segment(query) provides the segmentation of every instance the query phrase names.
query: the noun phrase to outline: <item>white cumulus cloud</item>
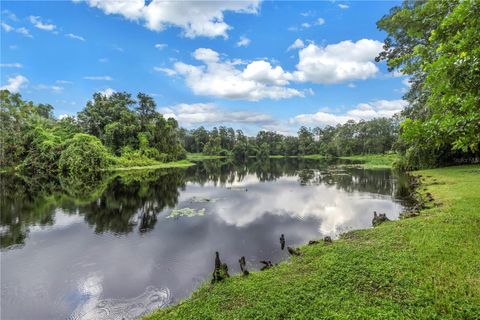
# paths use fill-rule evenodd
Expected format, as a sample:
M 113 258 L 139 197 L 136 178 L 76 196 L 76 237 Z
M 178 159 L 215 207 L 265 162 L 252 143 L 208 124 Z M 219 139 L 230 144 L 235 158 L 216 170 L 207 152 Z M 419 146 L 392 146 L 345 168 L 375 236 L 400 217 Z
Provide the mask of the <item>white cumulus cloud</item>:
M 299 51 L 299 61 L 295 75 L 299 81 L 321 83 L 336 83 L 358 79 L 366 79 L 376 74 L 378 69 L 373 60 L 382 49 L 383 44 L 379 41 L 367 39 L 362 39 L 356 42 L 348 40 L 335 44 L 331 44 L 324 47 L 320 47 L 312 43 L 306 47 Z
M 205 95 L 233 99 L 242 99 L 256 101 L 266 98 L 273 99 L 283 99 L 298 96 L 304 96 L 304 93 L 295 89 L 286 87 L 286 86 L 293 77 L 291 73 L 285 72 L 280 66 L 274 67 L 268 62 L 263 60 L 252 61 L 243 70 L 238 68 L 236 61 L 221 60 L 219 55 L 216 51 L 206 48 L 199 48 L 194 52 L 193 57 L 204 64 L 198 66 L 186 64 L 182 62 L 178 62 L 174 64 L 174 71 L 185 78 L 186 83 L 196 95 Z
M 175 26 L 182 29 L 186 37 L 193 38 L 197 36 L 215 37 L 220 36 L 226 38 L 228 37 L 227 32 L 231 27 L 224 20 L 224 12 L 232 11 L 231 12 L 256 14 L 261 0 L 228 1 L 197 1 L 193 0 L 185 1 L 173 1 L 153 0 L 147 5 L 144 0 L 87 0 L 86 2 L 91 6 L 101 9 L 107 14 L 120 14 L 129 20 L 143 22 L 146 27 L 155 31 L 161 31 L 170 26 Z
M 274 123 L 273 118 L 267 114 L 248 111 L 228 111 L 218 107 L 217 105 L 209 103 L 195 103 L 193 104 L 179 104 L 172 106 L 161 108 L 160 111 L 167 118 L 171 117 L 176 119 L 182 125 L 190 126 L 191 125 L 195 125 L 200 123 L 207 124 L 235 123 L 252 124 L 267 124 Z
M 324 19 L 320 17 L 320 18 L 317 19 L 315 24 L 317 25 L 321 25 L 325 24 L 326 20 L 325 22 L 325 19 Z
M 312 93 L 311 89 L 298 90 L 290 86 L 291 82 L 330 84 L 363 80 L 373 77 L 379 70 L 373 60 L 382 49 L 382 43 L 376 40 L 364 39 L 354 42 L 348 40 L 322 47 L 316 45 L 312 43 L 305 47 L 305 43 L 301 39 L 297 39 L 287 50 L 299 49 L 299 59 L 295 70 L 291 71 L 285 70 L 271 60 L 264 58 L 248 62 L 237 59 L 227 59 L 215 51 L 209 48 L 199 48 L 194 51 L 192 57 L 202 63 L 197 65 L 180 62 L 174 63 L 172 67 L 154 67 L 155 71 L 163 72 L 169 76 L 179 76 L 183 78 L 190 89 L 197 95 L 213 96 L 223 98 L 257 101 L 266 98 L 275 100 L 296 97 L 304 97 L 306 93 Z
M 2 22 L 1 23 L 2 29 L 6 31 L 7 32 L 13 31 L 15 28 L 6 23 Z
M 114 89 L 110 88 L 107 88 L 99 92 L 101 94 L 108 98 L 109 97 L 113 95 L 116 91 Z
M 4 22 L 1 22 L 1 26 L 2 28 L 5 32 L 9 32 L 13 31 L 28 37 L 33 38 L 33 37 L 29 32 L 29 30 L 24 27 L 16 28 Z
M 156 71 L 161 72 L 169 76 L 173 76 L 177 74 L 178 73 L 174 70 L 169 68 L 159 67 L 154 67 L 155 72 Z
M 163 43 L 158 43 L 157 45 L 156 43 L 154 47 L 160 50 L 162 50 L 168 46 L 167 44 Z
M 348 9 L 349 7 L 349 5 L 343 4 L 338 4 L 338 7 L 342 9 Z
M 21 75 L 16 75 L 18 76 L 11 77 L 7 79 L 8 84 L 4 85 L 5 86 L 0 87 L 1 90 L 7 90 L 14 93 L 19 92 L 20 88 L 27 84 L 28 80 L 25 76 Z
M 30 16 L 29 19 L 32 24 L 37 28 L 42 30 L 51 31 L 55 30 L 56 29 L 56 25 L 49 23 L 47 23 L 43 22 L 39 16 Z
M 297 38 L 294 42 L 294 43 L 287 48 L 287 51 L 293 50 L 294 49 L 303 48 L 305 45 L 303 41 L 301 39 Z
M 245 36 L 241 36 L 239 40 L 236 44 L 237 47 L 246 47 L 250 44 L 251 40 Z
M 366 103 L 361 103 L 357 105 L 352 109 L 342 114 L 337 114 L 321 111 L 311 114 L 300 114 L 288 120 L 290 124 L 323 126 L 330 125 L 342 124 L 350 120 L 360 121 L 361 120 L 369 120 L 382 117 L 390 117 L 404 109 L 409 104 L 404 100 L 399 99 L 397 100 L 378 100 Z

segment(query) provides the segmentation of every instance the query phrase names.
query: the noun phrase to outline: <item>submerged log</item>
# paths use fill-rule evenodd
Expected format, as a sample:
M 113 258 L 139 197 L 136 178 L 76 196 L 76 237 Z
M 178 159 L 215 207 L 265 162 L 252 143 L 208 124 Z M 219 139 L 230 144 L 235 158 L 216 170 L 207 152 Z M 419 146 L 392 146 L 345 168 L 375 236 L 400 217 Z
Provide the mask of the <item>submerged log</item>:
M 273 267 L 273 265 L 271 261 L 270 260 L 266 261 L 263 260 L 259 262 L 265 265 L 261 268 L 261 271 L 263 271 L 272 267 Z
M 212 274 L 212 279 L 211 283 L 216 283 L 222 281 L 227 278 L 229 277 L 228 271 L 228 267 L 225 263 L 221 263 L 218 252 L 216 252 L 215 255 L 215 268 Z
M 284 250 L 285 246 L 285 238 L 284 234 L 281 234 L 280 241 L 281 246 L 281 250 Z
M 372 220 L 372 224 L 374 227 L 377 226 L 386 221 L 390 221 L 389 220 L 384 212 L 382 215 L 382 213 L 378 214 L 374 210 L 374 216 Z
M 292 247 L 288 246 L 287 248 L 288 252 L 292 255 L 299 256 L 301 255 L 301 251 L 297 248 Z
M 243 276 L 247 276 L 249 275 L 249 271 L 246 268 L 246 261 L 244 256 L 242 256 L 239 260 L 240 268 L 242 272 Z

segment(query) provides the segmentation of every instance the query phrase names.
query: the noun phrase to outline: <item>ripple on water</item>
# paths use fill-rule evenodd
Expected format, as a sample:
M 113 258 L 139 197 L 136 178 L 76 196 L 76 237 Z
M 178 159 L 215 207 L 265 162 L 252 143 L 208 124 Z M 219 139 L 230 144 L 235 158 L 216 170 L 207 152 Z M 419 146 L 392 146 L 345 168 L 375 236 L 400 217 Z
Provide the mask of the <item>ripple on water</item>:
M 79 306 L 67 320 L 121 320 L 136 319 L 156 309 L 164 307 L 170 303 L 171 299 L 169 288 L 161 288 L 159 289 L 151 286 L 146 289 L 144 293 L 131 299 L 107 299 L 92 301 L 91 300 Z

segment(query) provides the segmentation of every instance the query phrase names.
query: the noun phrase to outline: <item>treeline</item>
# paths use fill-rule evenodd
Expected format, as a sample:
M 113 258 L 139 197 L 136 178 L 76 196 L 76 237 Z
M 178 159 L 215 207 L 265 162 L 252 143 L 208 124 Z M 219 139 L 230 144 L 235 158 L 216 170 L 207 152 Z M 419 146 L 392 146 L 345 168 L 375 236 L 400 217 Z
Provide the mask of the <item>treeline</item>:
M 110 97 L 98 92 L 75 117 L 63 117 L 57 120 L 53 115 L 53 106 L 46 104 L 36 104 L 22 100 L 20 95 L 1 90 L 0 129 L 0 167 L 14 167 L 29 175 L 38 174 L 79 176 L 113 166 L 143 166 L 184 159 L 187 152 L 202 153 L 209 155 L 232 156 L 238 160 L 244 160 L 250 157 L 265 158 L 272 156 L 298 156 L 318 154 L 336 156 L 373 153 L 384 153 L 392 150 L 397 139 L 398 121 L 394 119 L 379 118 L 373 120 L 356 122 L 350 121 L 342 125 L 312 128 L 300 127 L 297 136 L 286 136 L 272 131 L 261 131 L 254 137 L 248 137 L 240 130 L 223 127 L 207 130 L 203 127 L 188 131 L 180 128 L 176 120 L 172 118 L 166 119 L 156 111 L 155 101 L 146 94 L 139 93 L 135 100 L 130 93 L 114 93 Z
M 480 1 L 431 0 L 426 1 L 406 1 L 400 6 L 395 7 L 377 23 L 378 28 L 388 33 L 383 50 L 376 59 L 386 61 L 390 71 L 397 70 L 409 77 L 410 88 L 404 97 L 410 104 L 397 118 L 355 122 L 351 121 L 335 127 L 313 128 L 300 127 L 297 136 L 286 136 L 273 132 L 261 131 L 254 137 L 248 137 L 240 130 L 222 127 L 208 131 L 202 127 L 189 131 L 179 128 L 176 119 L 166 119 L 158 112 L 153 98 L 141 93 L 134 99 L 129 93 L 118 93 L 108 96 L 96 93 L 83 110 L 75 117 L 56 119 L 52 116 L 53 106 L 23 101 L 19 94 L 12 94 L 5 90 L 1 91 L 0 126 L 0 167 L 17 167 L 25 172 L 78 175 L 113 165 L 121 166 L 146 165 L 186 158 L 186 152 L 201 152 L 211 155 L 231 155 L 237 159 L 245 159 L 249 157 L 294 156 L 315 154 L 339 156 L 397 151 L 403 156 L 397 165 L 405 170 L 439 166 L 459 162 L 478 162 L 480 158 L 480 34 Z
M 154 100 L 146 94 L 138 93 L 136 101 L 129 93 L 114 93 L 110 97 L 96 92 L 83 110 L 75 117 L 53 118 L 53 106 L 24 101 L 19 94 L 13 94 L 5 90 L 1 90 L 0 124 L 0 167 L 15 167 L 27 174 L 46 174 L 50 175 L 63 174 L 74 176 L 104 169 L 111 165 L 124 166 L 157 164 L 155 163 L 184 159 L 186 154 L 179 138 L 180 131 L 177 121 L 171 118 L 167 119 L 157 112 Z
M 261 131 L 254 137 L 246 137 L 242 130 L 236 130 L 222 126 L 208 130 L 203 127 L 191 130 L 182 130 L 183 145 L 188 152 L 202 152 L 209 155 L 232 155 L 237 159 L 244 159 L 250 157 L 289 156 L 300 156 L 317 154 L 335 156 L 345 156 L 361 154 L 386 153 L 393 150 L 398 137 L 399 121 L 395 118 L 379 118 L 368 121 L 362 121 L 356 122 L 352 120 L 342 125 L 310 128 L 302 126 L 298 131 L 296 136 L 286 136 L 272 131 Z
M 403 156 L 399 166 L 408 169 L 432 167 L 461 162 L 479 162 L 480 156 L 480 1 L 472 0 L 430 0 L 428 1 L 406 1 L 400 6 L 395 7 L 377 23 L 378 28 L 387 32 L 388 36 L 385 40 L 384 49 L 376 59 L 386 61 L 390 71 L 397 70 L 409 76 L 411 87 L 404 97 L 410 104 L 402 113 L 401 133 L 397 148 Z

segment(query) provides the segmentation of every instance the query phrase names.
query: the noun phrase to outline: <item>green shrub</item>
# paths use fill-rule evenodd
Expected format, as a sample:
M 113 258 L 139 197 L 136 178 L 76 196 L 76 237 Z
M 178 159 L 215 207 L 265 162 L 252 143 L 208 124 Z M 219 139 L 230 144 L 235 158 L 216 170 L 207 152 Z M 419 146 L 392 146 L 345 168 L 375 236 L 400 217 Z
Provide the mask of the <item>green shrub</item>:
M 28 175 L 56 175 L 58 172 L 58 162 L 62 149 L 62 145 L 58 137 L 47 129 L 39 125 L 28 132 L 25 138 L 28 141 L 30 141 L 28 151 L 25 158 L 19 167 L 20 171 Z
M 75 135 L 72 139 L 68 141 L 66 149 L 62 153 L 59 162 L 59 167 L 62 172 L 70 176 L 76 176 L 94 173 L 100 171 L 108 166 L 110 161 L 108 152 L 99 139 L 91 135 L 79 133 Z
M 124 167 L 145 166 L 154 165 L 158 164 L 158 161 L 147 156 L 147 154 L 151 155 L 158 156 L 159 159 L 163 159 L 164 155 L 160 153 L 154 148 L 148 148 L 144 150 L 134 150 L 128 146 L 122 149 L 121 157 L 114 157 L 114 162 L 115 166 L 120 167 Z M 154 151 L 149 149 L 154 149 Z

